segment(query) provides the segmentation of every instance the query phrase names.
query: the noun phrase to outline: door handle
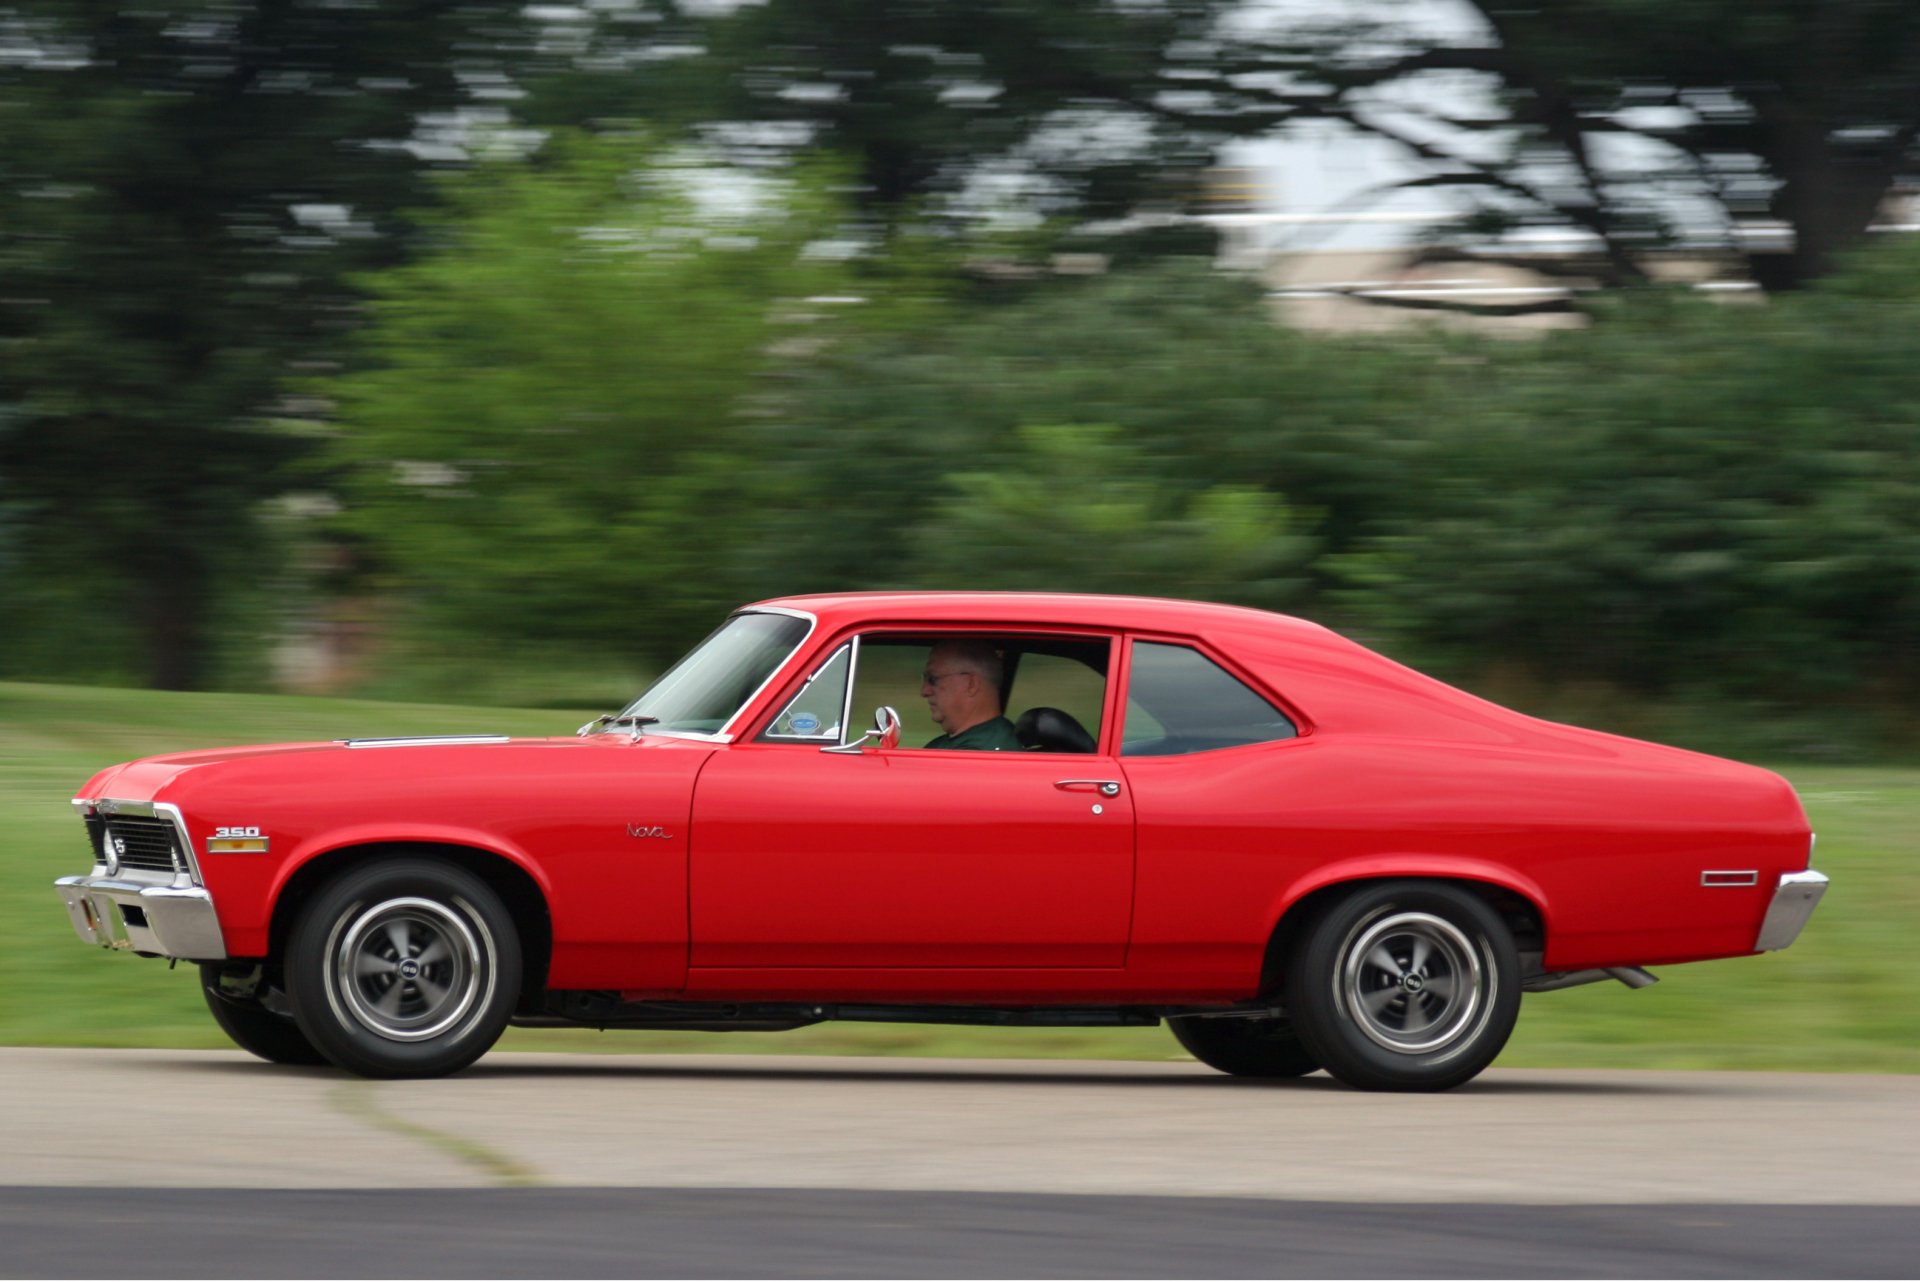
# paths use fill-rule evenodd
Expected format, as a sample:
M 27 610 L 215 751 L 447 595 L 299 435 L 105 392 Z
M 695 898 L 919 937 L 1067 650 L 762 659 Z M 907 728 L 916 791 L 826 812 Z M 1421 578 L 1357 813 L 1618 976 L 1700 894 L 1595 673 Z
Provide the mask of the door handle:
M 1068 779 L 1056 781 L 1054 787 L 1063 790 L 1096 790 L 1103 796 L 1111 798 L 1118 795 L 1121 790 L 1120 782 L 1108 780 Z

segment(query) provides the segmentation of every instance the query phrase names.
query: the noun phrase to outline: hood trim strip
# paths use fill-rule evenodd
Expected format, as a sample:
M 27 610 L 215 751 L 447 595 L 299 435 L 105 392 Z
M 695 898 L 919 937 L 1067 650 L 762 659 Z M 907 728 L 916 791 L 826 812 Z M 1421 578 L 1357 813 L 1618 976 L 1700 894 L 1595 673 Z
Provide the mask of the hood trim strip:
M 510 742 L 510 736 L 477 734 L 473 735 L 430 736 L 404 736 L 335 740 L 335 742 L 349 748 L 374 748 L 416 746 L 446 746 L 484 744 L 498 744 Z

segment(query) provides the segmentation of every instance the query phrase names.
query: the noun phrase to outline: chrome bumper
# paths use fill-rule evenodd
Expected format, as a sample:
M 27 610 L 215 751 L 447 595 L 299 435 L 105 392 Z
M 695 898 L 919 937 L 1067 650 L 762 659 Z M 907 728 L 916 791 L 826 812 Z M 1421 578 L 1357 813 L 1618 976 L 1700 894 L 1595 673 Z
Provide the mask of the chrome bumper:
M 1828 887 L 1829 879 L 1824 875 L 1810 869 L 1803 872 L 1785 874 L 1781 876 L 1755 942 L 1755 952 L 1783 950 L 1793 943 L 1809 919 Z
M 192 960 L 220 960 L 228 956 L 212 899 L 204 888 L 141 880 L 131 875 L 109 876 L 97 872 L 93 875 L 61 877 L 54 883 L 67 908 L 70 920 L 81 940 L 99 947 Z

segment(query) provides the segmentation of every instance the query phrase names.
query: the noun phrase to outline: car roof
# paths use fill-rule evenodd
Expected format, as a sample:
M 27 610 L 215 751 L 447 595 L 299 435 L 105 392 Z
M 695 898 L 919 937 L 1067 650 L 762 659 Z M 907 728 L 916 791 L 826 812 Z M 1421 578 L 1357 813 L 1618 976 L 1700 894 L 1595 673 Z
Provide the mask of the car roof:
M 1512 747 L 1526 743 L 1588 758 L 1642 757 L 1664 769 L 1749 769 L 1681 750 L 1538 720 L 1430 677 L 1315 622 L 1241 606 L 1153 597 L 1037 592 L 970 592 L 896 591 L 794 595 L 757 602 L 741 609 L 777 607 L 815 615 L 824 634 L 863 624 L 944 627 L 1076 627 L 1151 632 L 1218 640 L 1316 726 L 1373 735 Z
M 923 591 L 884 591 L 795 595 L 756 602 L 742 609 L 771 607 L 805 611 L 830 628 L 861 621 L 940 624 L 1049 625 L 1132 629 L 1195 634 L 1217 629 L 1253 629 L 1323 638 L 1331 634 L 1321 625 L 1295 617 L 1239 606 L 1155 597 L 1042 592 Z

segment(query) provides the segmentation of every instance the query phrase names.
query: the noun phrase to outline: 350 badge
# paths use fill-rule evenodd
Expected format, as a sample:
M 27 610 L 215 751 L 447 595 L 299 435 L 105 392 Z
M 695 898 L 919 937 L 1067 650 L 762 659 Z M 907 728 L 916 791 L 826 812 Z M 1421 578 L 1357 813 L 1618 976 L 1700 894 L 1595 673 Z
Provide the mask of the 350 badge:
M 259 826 L 247 825 L 217 826 L 213 834 L 208 838 L 206 847 L 209 854 L 243 853 L 267 853 L 270 843 Z

